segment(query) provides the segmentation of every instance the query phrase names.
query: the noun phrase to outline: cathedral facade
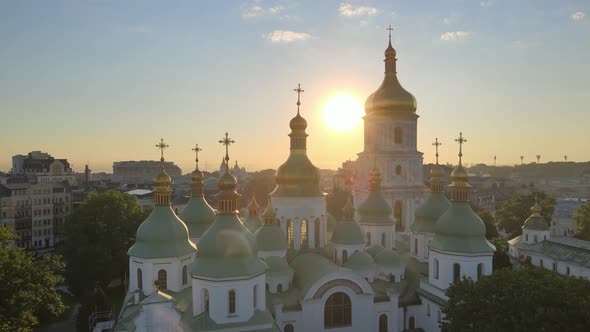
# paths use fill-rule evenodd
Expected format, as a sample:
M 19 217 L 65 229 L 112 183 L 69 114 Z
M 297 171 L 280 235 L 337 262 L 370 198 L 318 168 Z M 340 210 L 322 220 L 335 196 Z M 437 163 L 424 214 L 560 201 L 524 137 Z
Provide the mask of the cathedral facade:
M 229 167 L 229 145 L 234 142 L 227 135 L 221 141 L 225 146 L 224 170 L 218 180 L 217 206 L 214 210 L 203 197 L 203 175 L 198 168 L 198 160 L 192 176 L 192 197 L 180 217 L 172 210 L 170 203 L 172 181 L 164 169 L 163 151 L 161 169 L 155 180 L 155 208 L 137 230 L 136 241 L 129 250 L 129 288 L 115 326 L 116 331 L 368 331 L 390 332 L 418 330 L 439 331 L 446 300 L 445 291 L 454 280 L 463 277 L 479 278 L 492 272 L 491 257 L 495 249 L 485 238 L 485 226 L 469 206 L 470 188 L 466 171 L 460 162 L 452 177 L 450 202 L 442 193 L 436 167 L 431 173 L 433 185 L 428 199 L 419 209 L 414 224 L 414 209 L 426 194 L 421 178 L 422 154 L 416 150 L 416 128 L 415 99 L 395 82 L 395 54 L 390 41 L 386 54 L 386 83 L 367 102 L 365 150 L 359 155 L 360 169 L 357 189 L 344 206 L 342 216 L 329 234 L 327 228 L 326 194 L 321 190 L 319 170 L 307 156 L 307 122 L 300 113 L 300 94 L 304 91 L 298 86 L 297 114 L 290 122 L 290 151 L 288 159 L 278 168 L 275 187 L 262 215 L 254 198 L 248 206 L 249 215 L 242 221 L 238 212 L 241 195 L 236 192 L 238 181 Z M 415 250 L 396 249 L 395 241 L 398 230 L 410 234 Z M 402 223 L 396 220 L 396 204 L 402 204 Z M 163 150 L 166 146 L 162 141 L 158 146 Z

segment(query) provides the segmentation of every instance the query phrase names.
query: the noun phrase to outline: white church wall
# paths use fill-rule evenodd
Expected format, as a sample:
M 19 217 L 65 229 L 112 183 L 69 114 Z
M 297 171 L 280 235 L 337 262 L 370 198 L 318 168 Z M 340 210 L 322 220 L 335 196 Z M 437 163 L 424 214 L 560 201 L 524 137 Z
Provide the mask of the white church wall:
M 171 302 L 162 302 L 158 303 L 145 304 L 134 322 L 137 331 L 177 331 L 179 332 L 183 331 L 179 323 L 180 319 L 180 315 L 174 308 Z
M 453 281 L 454 275 L 454 264 L 457 263 L 460 267 L 460 277 L 463 278 L 464 276 L 478 281 L 478 265 L 483 264 L 482 276 L 492 274 L 492 255 L 464 256 L 454 255 L 442 253 L 431 249 L 429 257 L 429 282 L 433 285 L 441 289 L 447 289 Z M 439 270 L 437 279 L 435 264 L 436 259 L 438 262 Z
M 130 257 L 129 264 L 129 289 L 132 290 L 138 289 L 138 275 L 137 270 L 141 269 L 143 292 L 145 296 L 154 293 L 156 290 L 155 282 L 158 278 L 158 273 L 161 269 L 166 271 L 167 285 L 166 289 L 177 292 L 190 286 L 190 265 L 194 260 L 194 254 L 191 254 L 180 257 L 171 258 L 143 259 L 135 257 Z M 183 266 L 187 266 L 187 283 L 182 285 L 182 272 Z

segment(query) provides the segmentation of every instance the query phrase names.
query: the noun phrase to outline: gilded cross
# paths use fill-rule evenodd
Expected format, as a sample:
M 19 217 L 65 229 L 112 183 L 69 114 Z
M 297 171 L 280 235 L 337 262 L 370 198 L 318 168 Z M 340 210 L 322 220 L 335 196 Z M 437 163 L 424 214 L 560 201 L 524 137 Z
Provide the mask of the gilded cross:
M 461 161 L 462 155 L 462 147 L 463 143 L 467 142 L 467 140 L 462 136 L 462 132 L 460 132 L 460 137 L 454 140 L 459 143 L 460 147 L 459 155 L 458 156 L 460 157 L 460 161 Z
M 228 134 L 226 131 L 225 136 L 222 140 L 219 140 L 219 144 L 220 143 L 225 146 L 226 151 L 226 155 L 225 157 L 226 165 L 229 160 L 229 156 L 228 149 L 229 145 L 236 142 L 233 139 L 229 138 Z
M 391 26 L 390 24 L 389 26 L 386 30 L 390 31 L 389 32 L 389 38 L 391 42 L 391 32 L 394 30 Z
M 165 162 L 164 161 L 163 153 L 165 148 L 169 147 L 169 145 L 165 144 L 163 140 L 163 138 L 161 138 L 161 141 L 155 146 L 161 150 L 161 162 Z
M 300 102 L 300 96 L 302 92 L 303 94 L 304 90 L 302 89 L 301 88 L 300 84 L 298 84 L 298 87 L 293 91 L 297 92 L 298 98 L 297 102 L 298 112 L 299 114 L 299 107 L 301 103 Z
M 435 138 L 435 142 L 431 144 L 435 146 L 436 154 L 435 153 L 436 159 L 436 164 L 438 164 L 439 163 L 438 158 L 439 156 L 438 147 L 442 145 L 443 144 L 438 141 L 438 138 Z
M 196 159 L 195 159 L 197 167 L 198 169 L 198 161 L 199 163 L 198 155 L 201 150 L 202 152 L 202 149 L 198 147 L 200 146 L 197 144 L 195 144 L 195 147 L 191 150 L 194 151 L 195 151 Z

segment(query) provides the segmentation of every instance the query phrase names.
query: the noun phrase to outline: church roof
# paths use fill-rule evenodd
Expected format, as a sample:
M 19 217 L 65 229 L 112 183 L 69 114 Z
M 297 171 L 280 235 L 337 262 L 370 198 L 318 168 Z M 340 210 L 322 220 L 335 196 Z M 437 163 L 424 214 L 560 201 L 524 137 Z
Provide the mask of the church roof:
M 335 227 L 337 223 L 337 220 L 332 214 L 328 213 L 327 216 L 327 231 L 329 232 L 333 232 Z
M 186 224 L 191 238 L 200 237 L 214 221 L 215 217 L 215 213 L 212 207 L 207 202 L 203 196 L 192 196 L 187 205 L 180 215 L 180 217 Z
M 261 226 L 263 222 L 261 217 L 257 215 L 248 215 L 244 220 L 244 225 L 253 233 L 257 231 Z
M 344 267 L 349 268 L 353 270 L 360 269 L 374 268 L 376 266 L 375 262 L 371 256 L 367 253 L 363 251 L 357 251 L 353 253 L 343 265 Z
M 542 216 L 529 216 L 524 223 L 523 228 L 529 230 L 549 231 L 549 225 Z
M 449 201 L 443 192 L 432 192 L 424 203 L 415 210 L 415 221 L 411 227 L 413 231 L 420 232 L 428 232 L 433 233 L 435 230 L 435 224 L 438 219 L 451 205 Z
M 283 232 L 277 224 L 266 224 L 257 229 L 255 233 L 258 250 L 263 251 L 282 251 L 287 250 L 287 242 L 285 236 Z
M 290 267 L 285 259 L 281 257 L 277 256 L 272 256 L 265 258 L 265 263 L 268 265 L 269 269 L 267 272 L 267 276 L 282 275 L 287 275 L 291 279 L 294 273 L 294 269 Z
M 301 254 L 294 258 L 289 264 L 295 269 L 294 283 L 300 290 L 302 296 L 305 296 L 314 283 L 324 276 L 330 273 L 335 272 L 340 270 L 340 268 L 330 260 L 316 253 L 304 253 L 306 254 Z
M 377 254 L 386 249 L 384 247 L 378 244 L 371 244 L 371 245 L 365 248 L 365 252 L 366 252 L 374 258 L 375 258 Z
M 375 256 L 375 260 L 376 264 L 380 266 L 395 267 L 400 267 L 403 265 L 398 253 L 393 250 L 389 249 L 384 249 L 379 253 Z
M 353 220 L 344 220 L 337 223 L 333 232 L 331 240 L 334 244 L 353 245 L 364 245 L 363 234 L 359 224 Z

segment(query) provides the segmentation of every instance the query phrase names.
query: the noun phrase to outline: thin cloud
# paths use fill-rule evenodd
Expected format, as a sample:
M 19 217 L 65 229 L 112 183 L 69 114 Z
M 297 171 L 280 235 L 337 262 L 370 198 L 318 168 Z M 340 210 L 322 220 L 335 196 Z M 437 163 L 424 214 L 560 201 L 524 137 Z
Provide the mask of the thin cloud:
M 260 16 L 269 15 L 271 16 L 281 14 L 285 9 L 285 7 L 281 5 L 275 5 L 266 7 L 261 5 L 261 1 L 250 2 L 246 3 L 241 6 L 242 11 L 241 12 L 241 17 L 244 19 L 250 19 L 255 18 Z
M 340 15 L 350 17 L 367 16 L 371 16 L 376 14 L 380 11 L 375 7 L 363 6 L 355 6 L 349 3 L 341 3 L 338 10 Z
M 584 19 L 586 15 L 584 12 L 577 12 L 571 15 L 572 20 L 576 21 L 580 21 Z
M 442 34 L 441 33 L 440 40 L 445 41 L 456 41 L 464 39 L 468 37 L 472 34 L 471 32 L 461 31 L 455 31 L 451 32 L 446 32 Z
M 495 4 L 495 0 L 485 0 L 487 1 L 482 1 L 480 2 L 480 6 L 486 8 L 491 7 Z
M 264 35 L 264 38 L 274 43 L 289 43 L 297 41 L 304 41 L 309 39 L 312 37 L 310 34 L 302 32 L 297 32 L 286 30 L 276 30 Z

